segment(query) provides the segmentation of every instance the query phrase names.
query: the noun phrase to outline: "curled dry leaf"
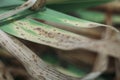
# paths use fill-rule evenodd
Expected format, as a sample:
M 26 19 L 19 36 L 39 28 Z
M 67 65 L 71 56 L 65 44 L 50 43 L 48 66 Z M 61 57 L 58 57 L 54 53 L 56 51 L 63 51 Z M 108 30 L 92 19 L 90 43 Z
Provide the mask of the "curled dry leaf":
M 2 20 L 12 16 L 14 15 L 17 14 L 25 10 L 27 10 L 28 8 L 32 7 L 32 9 L 36 9 L 37 8 L 38 9 L 39 7 L 41 7 L 42 4 L 42 5 L 44 0 L 28 0 L 28 1 L 21 5 L 22 5 L 14 9 L 1 14 L 0 14 L 0 20 Z M 39 2 L 40 4 L 38 4 Z M 37 4 L 38 4 L 38 5 Z M 33 7 L 32 6 L 33 6 Z
M 59 72 L 54 68 L 50 65 L 45 63 L 44 61 L 43 61 L 34 53 L 23 44 L 16 39 L 12 37 L 11 39 L 7 34 L 0 30 L 0 38 L 1 36 L 0 42 L 1 46 L 2 46 L 10 52 L 10 53 L 21 61 L 31 76 L 33 76 L 35 80 L 40 80 L 38 79 L 46 80 L 50 80 L 48 79 L 55 80 L 80 80 L 79 78 L 75 78 L 68 76 L 65 75 Z

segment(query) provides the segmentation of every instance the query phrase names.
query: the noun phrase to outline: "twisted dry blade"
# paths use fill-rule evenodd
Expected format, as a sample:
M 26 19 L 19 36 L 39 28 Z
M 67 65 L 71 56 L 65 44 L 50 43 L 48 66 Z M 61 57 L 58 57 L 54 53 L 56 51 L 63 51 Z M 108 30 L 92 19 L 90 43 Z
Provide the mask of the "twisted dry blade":
M 55 80 L 79 80 L 81 79 L 65 75 L 61 73 L 54 68 L 52 68 L 54 67 L 50 65 L 45 63 L 46 62 L 42 61 L 43 60 L 39 58 L 41 57 L 39 57 L 33 52 L 22 43 L 16 39 L 12 37 L 9 36 L 1 30 L 0 31 L 0 45 L 11 53 L 11 55 L 12 55 L 19 59 L 22 63 L 30 75 L 36 80 L 50 80 L 48 79 Z M 42 76 L 41 74 L 42 72 Z M 10 76 L 9 79 L 10 80 Z M 27 53 L 29 54 L 26 54 Z
M 102 54 L 98 54 L 97 58 L 96 59 L 94 67 L 92 72 L 90 73 L 81 80 L 94 80 L 107 70 L 108 62 L 108 55 Z
M 19 13 L 20 12 L 21 12 L 29 8 L 35 4 L 36 0 L 29 0 L 20 6 L 14 9 L 4 13 L 0 14 L 0 20 L 3 20 L 4 19 L 12 16 Z

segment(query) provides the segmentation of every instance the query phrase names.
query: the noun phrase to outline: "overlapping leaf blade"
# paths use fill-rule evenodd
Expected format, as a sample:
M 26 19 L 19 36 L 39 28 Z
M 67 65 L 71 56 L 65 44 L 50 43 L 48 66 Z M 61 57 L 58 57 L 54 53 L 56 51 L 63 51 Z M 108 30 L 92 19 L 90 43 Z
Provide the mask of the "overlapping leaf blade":
M 18 16 L 21 17 L 25 14 L 20 13 L 22 14 L 20 14 L 5 20 L 2 23 L 0 28 L 4 31 L 8 33 L 18 37 L 21 38 L 38 43 L 51 46 L 54 47 L 67 50 L 83 47 L 89 46 L 87 47 L 89 47 L 94 44 L 90 44 L 90 45 L 87 43 L 91 42 L 95 43 L 94 40 L 92 40 L 86 37 L 67 31 L 61 29 L 55 28 L 55 26 L 48 25 L 38 21 L 34 20 L 34 18 L 36 18 L 44 21 L 48 20 L 48 22 L 51 21 L 55 23 L 63 24 L 68 26 L 68 28 L 75 28 L 79 29 L 84 28 L 90 28 L 102 26 L 106 27 L 110 27 L 109 26 L 96 23 L 80 19 L 75 18 L 61 13 L 59 13 L 55 11 L 50 9 L 46 9 L 46 10 L 42 12 L 38 12 L 26 11 L 29 13 L 25 13 L 28 14 L 33 14 L 25 17 L 26 18 L 15 20 Z M 7 22 L 5 21 L 9 21 L 8 22 L 7 24 L 3 24 Z M 85 45 L 82 45 L 83 43 Z M 79 45 L 80 43 L 81 45 Z

